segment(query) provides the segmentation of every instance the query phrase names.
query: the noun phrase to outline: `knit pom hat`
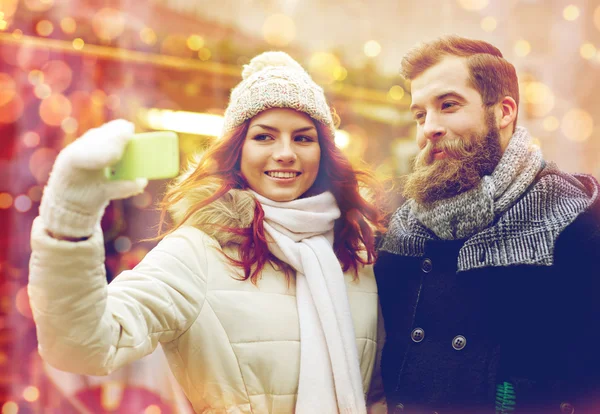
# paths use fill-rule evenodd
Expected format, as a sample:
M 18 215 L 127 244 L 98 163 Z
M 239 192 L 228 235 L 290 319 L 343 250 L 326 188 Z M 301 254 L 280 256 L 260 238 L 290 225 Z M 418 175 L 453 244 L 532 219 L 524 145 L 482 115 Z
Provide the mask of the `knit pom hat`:
M 244 68 L 242 74 L 243 80 L 232 90 L 229 104 L 225 113 L 223 134 L 230 131 L 261 112 L 270 108 L 290 108 L 305 113 L 315 120 L 321 123 L 334 133 L 335 127 L 331 111 L 328 105 L 322 88 L 315 83 L 307 72 L 293 59 L 288 54 L 278 51 L 270 51 L 256 56 Z

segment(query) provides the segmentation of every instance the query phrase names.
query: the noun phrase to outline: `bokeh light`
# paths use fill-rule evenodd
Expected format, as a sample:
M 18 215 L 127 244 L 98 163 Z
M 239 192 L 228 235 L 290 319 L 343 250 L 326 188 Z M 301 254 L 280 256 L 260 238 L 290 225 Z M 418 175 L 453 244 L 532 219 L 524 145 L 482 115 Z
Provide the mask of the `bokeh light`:
M 150 28 L 146 27 L 141 30 L 139 35 L 141 40 L 146 44 L 151 46 L 155 44 L 157 40 L 157 36 L 156 33 Z
M 132 245 L 131 241 L 128 237 L 124 236 L 120 236 L 115 239 L 114 244 L 115 250 L 120 253 L 124 253 L 130 251 Z
M 484 31 L 489 32 L 490 32 L 494 31 L 497 27 L 497 22 L 495 18 L 490 16 L 486 16 L 488 17 L 483 18 L 481 22 L 481 27 Z
M 593 58 L 596 55 L 597 51 L 596 47 L 591 43 L 587 42 L 581 45 L 580 50 L 580 54 L 583 58 L 588 60 Z
M 458 4 L 463 8 L 467 10 L 481 10 L 488 6 L 489 2 L 489 0 L 458 0 Z
M 26 286 L 22 286 L 17 292 L 15 296 L 15 306 L 18 312 L 22 315 L 28 318 L 32 318 L 32 313 L 29 302 L 29 299 Z M 16 199 L 15 201 L 15 207 L 16 205 Z
M 600 6 L 597 6 L 593 14 L 593 21 L 595 26 L 599 31 L 600 29 Z
M 33 185 L 27 192 L 27 196 L 34 202 L 40 202 L 42 197 L 43 191 L 43 187 L 39 185 Z
M 155 405 L 148 405 L 150 406 L 146 407 L 143 414 L 161 414 L 161 410 L 159 406 Z
M 594 122 L 592 116 L 585 110 L 579 108 L 575 108 L 568 111 L 563 117 L 561 125 L 561 129 L 564 135 L 569 139 L 573 141 L 580 142 L 587 140 L 592 134 L 594 127 Z
M 64 33 L 68 34 L 72 34 L 76 31 L 77 27 L 76 23 L 74 19 L 70 17 L 65 17 L 61 20 L 60 25 L 61 29 Z
M 108 42 L 112 41 L 122 34 L 125 28 L 125 18 L 124 13 L 118 10 L 106 7 L 100 10 L 92 17 L 92 28 L 95 34 L 102 40 Z
M 53 93 L 51 96 L 43 100 L 40 105 L 39 112 L 41 118 L 47 125 L 56 126 L 60 126 L 63 121 L 69 116 L 71 115 L 72 109 L 71 103 L 68 98 L 61 94 L 57 94 Z
M 326 84 L 330 84 L 336 81 L 336 74 L 339 74 L 339 69 L 341 66 L 339 59 L 334 54 L 325 52 L 317 52 L 311 56 L 308 67 L 310 72 L 318 83 Z
M 20 95 L 15 95 L 10 101 L 0 106 L 0 124 L 10 124 L 18 120 L 21 116 L 23 112 L 24 106 L 23 100 Z
M 190 49 L 194 51 L 198 51 L 203 47 L 205 43 L 204 38 L 198 35 L 194 34 L 194 35 L 189 36 L 187 40 L 187 45 Z
M 569 21 L 573 21 L 577 19 L 579 17 L 580 11 L 578 7 L 574 5 L 567 5 L 563 10 L 563 16 L 565 20 Z
M 14 80 L 10 75 L 6 73 L 0 72 L 0 107 L 7 104 L 15 98 L 16 94 L 16 84 Z
M 79 124 L 78 123 L 77 119 L 76 119 L 72 117 L 66 117 L 61 124 L 61 129 L 67 134 L 74 134 L 77 132 Z
M 39 48 L 26 46 L 22 46 L 17 50 L 16 57 L 16 64 L 22 69 L 27 71 L 33 69 L 39 69 L 42 65 L 48 61 L 50 53 L 48 48 Z
M 13 198 L 11 194 L 5 192 L 1 192 L 3 193 L 0 193 L 0 209 L 6 209 L 10 208 L 13 204 Z
M 543 119 L 543 128 L 547 131 L 551 132 L 555 131 L 559 128 L 560 124 L 559 120 L 554 116 L 549 116 Z
M 31 85 L 36 86 L 43 83 L 44 81 L 44 73 L 40 70 L 35 69 L 31 71 L 30 71 L 28 75 L 28 80 Z
M 403 88 L 402 87 L 398 85 L 393 85 L 388 92 L 389 97 L 393 100 L 398 101 L 399 101 L 405 96 L 405 92 Z
M 279 13 L 268 16 L 264 23 L 262 29 L 263 36 L 266 42 L 273 46 L 281 47 L 289 45 L 295 38 L 296 34 L 296 26 L 293 20 L 289 16 Z
M 209 60 L 210 59 L 212 55 L 211 51 L 207 48 L 201 48 L 198 52 L 198 56 L 200 60 L 205 61 Z
M 539 82 L 529 82 L 525 87 L 525 95 L 524 93 L 525 102 L 528 104 L 527 108 L 531 115 L 537 117 L 543 116 L 553 109 L 555 102 L 555 96 L 551 89 L 543 83 Z
M 82 38 L 77 38 L 73 40 L 72 44 L 74 49 L 79 50 L 83 49 L 85 43 Z
M 34 402 L 38 400 L 40 395 L 39 389 L 37 387 L 33 386 L 29 386 L 24 389 L 22 394 L 24 399 L 29 402 Z
M 37 148 L 32 154 L 29 161 L 29 169 L 31 173 L 36 180 L 38 184 L 44 184 L 46 183 L 56 157 L 57 153 L 54 149 L 48 148 Z
M 36 31 L 38 35 L 46 37 L 50 35 L 54 30 L 54 25 L 48 20 L 40 20 L 36 25 Z
M 2 406 L 2 413 L 0 414 L 18 414 L 19 412 L 19 406 L 13 401 L 6 401 Z
M 363 50 L 366 56 L 370 57 L 374 57 L 378 56 L 381 52 L 381 46 L 378 42 L 374 40 L 370 40 L 365 43 Z
M 30 198 L 26 195 L 20 195 L 14 198 L 14 206 L 16 210 L 23 213 L 28 211 L 30 210 L 32 206 L 32 202 Z
M 516 55 L 521 57 L 525 57 L 529 54 L 531 50 L 531 46 L 529 42 L 523 39 L 519 39 L 515 44 L 514 49 Z
M 38 133 L 32 131 L 28 131 L 23 134 L 22 138 L 24 145 L 30 148 L 36 147 L 40 142 L 40 137 Z
M 47 85 L 42 83 L 35 86 L 34 91 L 34 95 L 38 98 L 42 100 L 43 100 L 51 96 L 52 92 L 51 88 Z
M 41 70 L 44 74 L 44 81 L 51 89 L 53 93 L 61 93 L 70 86 L 72 79 L 72 70 L 65 62 L 58 60 L 53 60 L 44 64 Z

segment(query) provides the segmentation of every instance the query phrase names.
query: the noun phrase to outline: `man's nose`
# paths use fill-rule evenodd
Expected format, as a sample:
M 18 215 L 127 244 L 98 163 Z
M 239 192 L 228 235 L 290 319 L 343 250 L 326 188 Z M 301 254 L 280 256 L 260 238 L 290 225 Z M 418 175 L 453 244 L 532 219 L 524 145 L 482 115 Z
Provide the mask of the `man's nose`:
M 444 137 L 446 133 L 446 129 L 440 121 L 439 117 L 434 114 L 429 113 L 431 114 L 427 114 L 423 127 L 423 131 L 424 135 L 427 140 L 436 141 Z

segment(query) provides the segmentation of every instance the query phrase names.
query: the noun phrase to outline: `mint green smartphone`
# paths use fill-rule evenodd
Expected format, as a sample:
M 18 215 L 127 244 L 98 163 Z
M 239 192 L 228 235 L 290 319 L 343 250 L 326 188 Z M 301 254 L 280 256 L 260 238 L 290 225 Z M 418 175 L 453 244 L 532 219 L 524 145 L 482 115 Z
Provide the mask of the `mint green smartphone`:
M 158 131 L 134 134 L 127 144 L 122 157 L 119 162 L 105 169 L 105 174 L 108 179 L 113 180 L 132 180 L 137 178 L 158 179 L 172 178 L 178 175 L 180 166 L 179 155 L 179 146 L 178 137 L 176 133 L 169 131 Z

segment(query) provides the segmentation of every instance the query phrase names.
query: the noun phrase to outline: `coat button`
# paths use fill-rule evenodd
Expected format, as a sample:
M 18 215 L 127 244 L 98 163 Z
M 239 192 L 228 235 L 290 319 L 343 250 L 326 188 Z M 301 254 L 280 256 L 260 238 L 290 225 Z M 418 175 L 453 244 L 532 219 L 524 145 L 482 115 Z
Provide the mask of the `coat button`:
M 411 333 L 411 338 L 413 341 L 413 342 L 417 343 L 421 342 L 424 338 L 424 330 L 421 328 L 415 328 Z
M 424 273 L 428 273 L 431 272 L 433 266 L 432 265 L 432 261 L 428 258 L 427 258 L 422 261 L 422 263 L 421 268 Z
M 461 335 L 457 335 L 452 341 L 452 347 L 456 350 L 462 350 L 466 345 L 466 339 L 465 337 Z
M 404 408 L 405 408 L 403 404 L 401 403 L 397 403 L 394 407 L 393 414 L 399 414 L 404 412 Z
M 571 403 L 567 402 L 564 402 L 560 404 L 560 407 L 561 413 L 567 414 L 571 414 L 575 413 L 575 409 L 573 405 Z

